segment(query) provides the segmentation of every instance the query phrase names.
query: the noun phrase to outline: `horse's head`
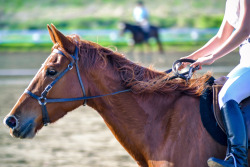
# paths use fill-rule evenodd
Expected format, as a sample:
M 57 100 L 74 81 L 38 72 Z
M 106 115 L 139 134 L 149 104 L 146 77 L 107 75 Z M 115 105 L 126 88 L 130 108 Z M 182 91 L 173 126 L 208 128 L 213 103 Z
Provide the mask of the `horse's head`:
M 73 40 L 77 39 L 77 36 L 73 37 L 66 37 L 60 32 L 52 25 L 51 28 L 48 26 L 49 33 L 52 41 L 54 43 L 53 50 L 31 82 L 25 92 L 21 96 L 11 111 L 4 120 L 4 124 L 6 124 L 10 129 L 11 135 L 20 138 L 33 138 L 38 130 L 42 128 L 45 124 L 53 122 L 64 116 L 67 112 L 72 110 L 79 106 L 83 103 L 83 100 L 72 102 L 67 102 L 61 103 L 57 101 L 54 103 L 48 100 L 57 99 L 66 99 L 78 97 L 83 97 L 84 88 L 81 92 L 81 86 L 79 82 L 75 63 L 77 58 L 75 57 L 78 53 L 78 50 L 76 46 L 77 42 Z
M 120 31 L 120 35 L 123 35 L 127 30 L 128 32 L 128 23 L 127 23 L 123 21 L 119 23 L 118 27 Z

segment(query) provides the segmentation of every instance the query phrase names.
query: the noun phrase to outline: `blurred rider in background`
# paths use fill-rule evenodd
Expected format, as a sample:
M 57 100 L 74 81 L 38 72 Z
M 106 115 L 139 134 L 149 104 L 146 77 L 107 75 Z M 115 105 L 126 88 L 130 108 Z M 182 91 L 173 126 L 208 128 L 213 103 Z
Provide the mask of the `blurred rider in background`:
M 146 41 L 147 40 L 149 39 L 150 26 L 149 21 L 149 14 L 147 10 L 144 5 L 143 1 L 138 1 L 136 6 L 133 11 L 133 16 L 136 22 L 142 29 L 144 33 L 144 37 Z

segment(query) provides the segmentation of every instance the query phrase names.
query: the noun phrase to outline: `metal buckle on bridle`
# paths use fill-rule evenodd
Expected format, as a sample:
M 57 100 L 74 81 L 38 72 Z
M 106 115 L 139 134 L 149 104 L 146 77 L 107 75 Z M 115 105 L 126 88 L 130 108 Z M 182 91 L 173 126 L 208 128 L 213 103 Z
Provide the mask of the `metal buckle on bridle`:
M 39 97 L 38 99 L 38 103 L 41 105 L 46 105 L 47 103 L 47 98 L 45 97 Z
M 47 87 L 45 89 L 46 92 L 49 92 L 52 87 L 51 85 L 47 85 Z
M 47 85 L 43 92 L 41 94 L 41 99 L 43 97 L 44 99 L 47 95 L 47 94 L 52 88 L 51 84 L 50 84 L 48 85 Z
M 72 70 L 73 68 L 73 64 L 69 64 L 68 66 L 69 70 Z

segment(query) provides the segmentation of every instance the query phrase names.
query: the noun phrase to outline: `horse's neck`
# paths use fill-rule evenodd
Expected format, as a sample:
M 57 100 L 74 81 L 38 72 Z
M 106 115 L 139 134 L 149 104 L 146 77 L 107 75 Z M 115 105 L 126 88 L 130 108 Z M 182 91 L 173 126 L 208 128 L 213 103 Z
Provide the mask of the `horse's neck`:
M 152 131 L 154 127 L 151 124 L 157 116 L 157 110 L 154 104 L 158 101 L 152 97 L 143 98 L 130 92 L 128 93 L 121 94 L 114 96 L 112 96 L 102 100 L 97 101 L 91 106 L 96 109 L 103 118 L 106 124 L 113 134 L 121 144 L 132 156 L 132 157 L 138 161 L 143 161 L 142 150 L 148 146 L 148 141 L 151 133 L 157 133 Z M 166 125 L 168 121 L 166 117 Z M 155 114 L 153 113 L 155 110 Z M 162 120 L 158 120 L 159 122 Z
M 187 147 L 194 145 L 196 140 L 192 138 L 193 137 L 197 137 L 200 132 L 204 131 L 204 127 L 202 130 L 202 124 L 199 117 L 199 98 L 184 95 L 179 92 L 173 92 L 167 95 L 157 94 L 151 94 L 137 95 L 130 92 L 110 96 L 108 96 L 101 98 L 89 100 L 88 104 L 100 113 L 109 128 L 117 139 L 132 156 L 135 159 L 139 162 L 145 162 L 145 159 L 150 159 L 157 154 L 164 155 L 164 157 L 158 157 L 164 159 L 169 158 L 175 160 L 176 155 L 172 152 L 177 149 L 182 150 L 181 146 L 184 145 Z M 114 73 L 110 72 L 104 70 L 95 76 L 88 77 L 92 82 L 88 92 L 92 95 L 104 94 L 122 90 L 121 82 L 118 76 L 114 76 Z M 191 136 L 190 140 L 186 140 L 186 136 Z M 197 129 L 194 132 L 193 129 Z
M 148 154 L 153 154 L 158 151 L 166 149 L 166 154 L 168 148 L 160 148 L 165 146 L 163 143 L 167 144 L 169 148 L 172 144 L 172 140 L 176 141 L 180 137 L 185 136 L 188 131 L 188 124 L 194 120 L 186 121 L 182 119 L 195 119 L 196 114 L 187 113 L 190 111 L 196 112 L 192 109 L 196 104 L 198 99 L 187 97 L 182 97 L 182 95 L 177 93 L 172 93 L 172 95 L 157 95 L 153 94 L 141 95 L 136 95 L 131 92 L 125 93 L 107 97 L 100 99 L 95 99 L 89 104 L 98 111 L 113 134 L 129 153 L 138 161 L 144 161 L 143 159 L 147 158 L 151 155 L 143 155 L 146 149 Z M 190 106 L 190 101 L 194 105 Z M 187 99 L 192 99 L 191 101 Z

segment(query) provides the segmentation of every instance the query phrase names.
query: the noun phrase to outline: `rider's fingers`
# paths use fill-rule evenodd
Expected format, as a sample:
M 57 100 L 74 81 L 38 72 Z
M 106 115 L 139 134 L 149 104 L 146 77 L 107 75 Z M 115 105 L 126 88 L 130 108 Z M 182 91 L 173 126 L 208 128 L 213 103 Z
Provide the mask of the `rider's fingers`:
M 193 67 L 194 68 L 200 64 L 197 62 L 195 62 L 189 65 L 191 66 L 189 67 Z
M 181 70 L 186 67 L 182 64 L 178 67 L 178 70 Z
M 184 69 L 187 65 L 187 63 L 183 63 L 185 62 L 181 63 L 181 64 L 178 69 L 179 70 L 180 70 Z
M 202 67 L 201 63 L 197 62 L 195 62 L 193 63 L 189 66 L 194 68 L 198 66 L 200 68 L 197 70 L 201 70 L 202 68 Z

